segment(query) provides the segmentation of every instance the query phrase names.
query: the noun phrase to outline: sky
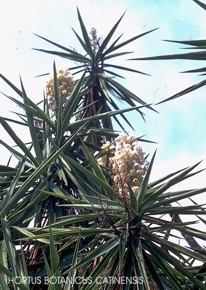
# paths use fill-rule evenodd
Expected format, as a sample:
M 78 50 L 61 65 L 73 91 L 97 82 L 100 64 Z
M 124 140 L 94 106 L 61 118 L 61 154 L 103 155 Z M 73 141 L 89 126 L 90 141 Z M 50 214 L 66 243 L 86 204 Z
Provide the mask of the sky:
M 58 68 L 70 66 L 66 60 L 38 52 L 31 48 L 53 49 L 54 48 L 34 35 L 35 33 L 71 48 L 79 48 L 78 44 L 71 27 L 80 32 L 79 25 L 77 19 L 76 6 L 80 11 L 84 22 L 89 31 L 93 27 L 97 28 L 98 35 L 104 37 L 109 31 L 111 27 L 126 10 L 126 13 L 117 31 L 116 36 L 124 33 L 122 40 L 158 27 L 159 29 L 127 46 L 129 50 L 135 51 L 132 57 L 141 57 L 181 52 L 183 46 L 162 41 L 166 39 L 175 40 L 205 39 L 205 11 L 191 0 L 103 0 L 46 0 L 42 1 L 24 0 L 13 1 L 8 0 L 2 5 L 1 12 L 0 25 L 1 29 L 0 34 L 1 51 L 0 58 L 0 73 L 4 75 L 14 84 L 19 85 L 19 76 L 21 76 L 26 90 L 29 97 L 36 102 L 41 101 L 45 87 L 46 78 L 36 78 L 35 75 L 51 72 L 54 59 Z M 145 138 L 159 143 L 154 145 L 141 144 L 147 154 L 152 154 L 157 148 L 157 156 L 152 175 L 153 179 L 161 177 L 169 173 L 202 160 L 201 168 L 205 167 L 206 150 L 205 123 L 206 110 L 205 87 L 174 101 L 155 106 L 158 113 L 145 110 L 146 123 L 134 112 L 126 116 L 131 119 L 136 132 L 129 131 L 137 136 L 146 135 Z M 132 74 L 126 74 L 123 84 L 145 101 L 151 104 L 156 103 L 202 80 L 200 76 L 179 73 L 182 71 L 204 66 L 203 62 L 181 61 L 131 61 L 126 58 L 121 63 L 147 73 L 152 76 Z M 19 110 L 1 94 L 0 115 L 6 117 L 14 117 L 11 111 Z M 205 172 L 204 172 L 179 186 L 192 188 L 206 186 Z M 12 90 L 0 79 L 0 91 L 14 97 Z M 0 145 L 0 163 L 5 164 L 8 159 L 8 154 Z M 0 132 L 0 138 L 7 142 L 11 142 L 1 127 Z M 22 131 L 17 133 L 24 139 L 26 132 Z

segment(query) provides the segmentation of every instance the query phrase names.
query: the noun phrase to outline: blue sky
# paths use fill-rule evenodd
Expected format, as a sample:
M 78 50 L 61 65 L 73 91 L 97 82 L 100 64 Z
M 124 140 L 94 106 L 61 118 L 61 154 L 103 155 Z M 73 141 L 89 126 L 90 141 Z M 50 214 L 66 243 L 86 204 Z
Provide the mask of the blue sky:
M 41 100 L 45 86 L 45 78 L 38 79 L 33 76 L 51 71 L 53 60 L 57 62 L 57 67 L 69 67 L 68 63 L 64 60 L 32 50 L 31 48 L 53 48 L 32 34 L 37 33 L 54 41 L 70 47 L 79 48 L 71 27 L 80 32 L 77 19 L 76 8 L 78 6 L 88 30 L 95 26 L 100 37 L 104 36 L 125 10 L 126 14 L 118 29 L 117 36 L 123 32 L 123 40 L 135 35 L 159 27 L 157 31 L 138 40 L 127 48 L 134 50 L 134 57 L 139 57 L 170 53 L 180 52 L 180 45 L 165 42 L 161 40 L 166 39 L 184 40 L 205 38 L 205 11 L 191 0 L 121 0 L 117 1 L 107 0 L 63 0 L 59 1 L 55 0 L 33 1 L 22 0 L 16 1 L 6 0 L 2 8 L 2 14 L 0 20 L 0 26 L 3 28 L 0 33 L 1 50 L 0 61 L 0 72 L 17 85 L 19 81 L 19 75 L 21 75 L 29 96 L 36 101 Z M 146 123 L 133 113 L 128 116 L 134 121 L 135 131 L 137 136 L 145 134 L 148 139 L 158 141 L 158 145 L 150 146 L 142 144 L 145 149 L 146 153 L 152 153 L 157 147 L 158 151 L 153 178 L 159 177 L 171 171 L 179 169 L 205 159 L 206 147 L 206 139 L 204 138 L 206 109 L 205 87 L 198 91 L 175 101 L 160 105 L 156 107 L 160 114 L 145 111 L 146 115 Z M 141 75 L 127 74 L 124 83 L 128 87 L 141 98 L 150 103 L 155 103 L 174 94 L 190 85 L 200 81 L 201 77 L 188 74 L 179 74 L 180 71 L 203 66 L 203 63 L 176 61 L 155 61 L 151 62 L 141 61 L 127 62 L 131 67 L 149 73 L 150 77 Z M 18 109 L 1 96 L 3 104 L 0 108 L 0 116 L 11 116 L 10 112 Z M 206 185 L 204 174 L 202 174 L 183 185 L 195 187 Z M 0 91 L 13 95 L 12 91 L 0 80 Z M 1 147 L 0 163 L 5 163 L 8 157 Z M 0 138 L 10 141 L 1 129 Z M 27 132 L 18 132 L 23 139 Z

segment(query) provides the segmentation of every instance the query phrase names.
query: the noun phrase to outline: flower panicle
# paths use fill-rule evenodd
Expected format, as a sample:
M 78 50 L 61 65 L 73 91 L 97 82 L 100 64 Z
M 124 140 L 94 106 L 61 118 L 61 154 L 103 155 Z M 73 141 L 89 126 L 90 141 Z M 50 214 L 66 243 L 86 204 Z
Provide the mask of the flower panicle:
M 107 143 L 103 144 L 101 148 L 103 149 L 108 148 L 108 152 L 110 152 L 109 161 L 109 166 L 111 170 L 114 187 L 119 196 L 122 198 L 126 191 L 128 197 L 129 185 L 135 194 L 138 194 L 139 188 L 147 169 L 147 163 L 145 159 L 145 154 L 142 149 L 138 142 L 137 138 L 135 136 L 125 135 L 119 135 L 115 140 L 113 144 L 107 141 Z M 97 159 L 98 164 L 102 166 L 106 166 L 106 161 L 108 158 L 107 154 Z
M 65 106 L 68 99 L 75 85 L 75 83 L 73 77 L 68 68 L 67 69 L 63 69 L 63 68 L 57 71 L 57 77 L 59 93 L 59 97 L 62 97 L 63 99 L 63 106 Z M 54 112 L 55 112 L 56 108 L 56 104 L 57 102 L 55 94 L 54 85 L 54 80 L 52 75 L 47 82 L 46 87 L 46 92 L 48 100 L 48 104 L 51 111 Z

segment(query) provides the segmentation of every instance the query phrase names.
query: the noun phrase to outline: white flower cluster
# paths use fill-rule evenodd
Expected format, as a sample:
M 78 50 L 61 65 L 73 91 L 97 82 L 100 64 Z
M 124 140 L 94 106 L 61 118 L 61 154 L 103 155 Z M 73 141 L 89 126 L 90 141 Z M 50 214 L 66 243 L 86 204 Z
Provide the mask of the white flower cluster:
M 122 197 L 128 196 L 128 184 L 134 192 L 134 193 L 138 194 L 139 188 L 144 176 L 147 169 L 147 163 L 144 157 L 144 153 L 138 143 L 137 139 L 134 136 L 120 135 L 115 139 L 114 145 L 111 145 L 110 142 L 103 144 L 102 149 L 110 151 L 109 160 L 109 166 L 111 170 L 114 183 L 114 187 L 118 194 Z M 99 165 L 106 166 L 106 162 L 109 155 L 105 155 L 97 160 Z
M 66 102 L 73 89 L 75 84 L 73 78 L 73 77 L 69 71 L 69 69 L 61 69 L 57 71 L 57 77 L 59 88 L 59 96 L 63 98 L 63 104 L 65 105 Z M 50 77 L 50 78 L 47 82 L 46 90 L 49 103 L 49 108 L 53 111 L 55 111 L 56 107 L 56 98 L 54 90 L 54 82 L 53 77 Z
M 92 47 L 95 52 L 97 51 L 100 45 L 100 39 L 97 35 L 97 30 L 93 27 L 90 32 L 90 36 L 91 36 L 90 40 L 91 44 Z

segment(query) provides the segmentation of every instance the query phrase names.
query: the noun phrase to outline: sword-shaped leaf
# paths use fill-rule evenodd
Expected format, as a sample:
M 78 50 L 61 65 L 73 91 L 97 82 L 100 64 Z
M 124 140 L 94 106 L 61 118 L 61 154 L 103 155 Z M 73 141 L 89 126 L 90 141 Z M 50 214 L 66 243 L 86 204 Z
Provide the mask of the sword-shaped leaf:
M 38 163 L 36 159 L 32 154 L 30 151 L 24 143 L 16 134 L 13 130 L 8 124 L 1 116 L 0 118 L 0 122 L 1 124 L 9 135 L 20 149 L 24 152 L 25 156 L 26 157 L 30 159 L 32 163 L 36 166 L 38 166 Z M 2 141 L 1 142 L 2 144 Z
M 112 45 L 104 52 L 104 55 L 106 55 L 120 48 L 121 48 L 126 45 L 134 41 L 139 38 L 143 37 L 145 35 L 154 31 L 158 29 L 159 28 L 155 28 L 155 29 L 150 30 L 146 32 L 133 37 L 117 45 L 116 46 Z
M 35 125 L 34 120 L 34 114 L 28 109 L 26 109 L 26 113 L 28 125 L 32 142 L 32 144 L 34 147 L 35 152 L 36 156 L 36 158 L 39 164 L 43 161 L 43 157 L 41 148 L 40 147 L 40 142 Z M 23 99 L 25 104 L 29 106 L 30 106 L 30 99 L 28 98 L 23 85 L 22 81 L 21 79 L 21 83 L 22 97 Z
M 94 55 L 91 44 L 91 42 L 86 29 L 80 13 L 78 7 L 77 9 L 78 19 L 79 21 L 83 36 L 85 43 L 85 45 L 81 40 L 81 45 L 82 43 L 83 47 L 87 53 L 91 58 L 92 59 L 93 59 Z M 79 37 L 78 38 L 79 40 Z

